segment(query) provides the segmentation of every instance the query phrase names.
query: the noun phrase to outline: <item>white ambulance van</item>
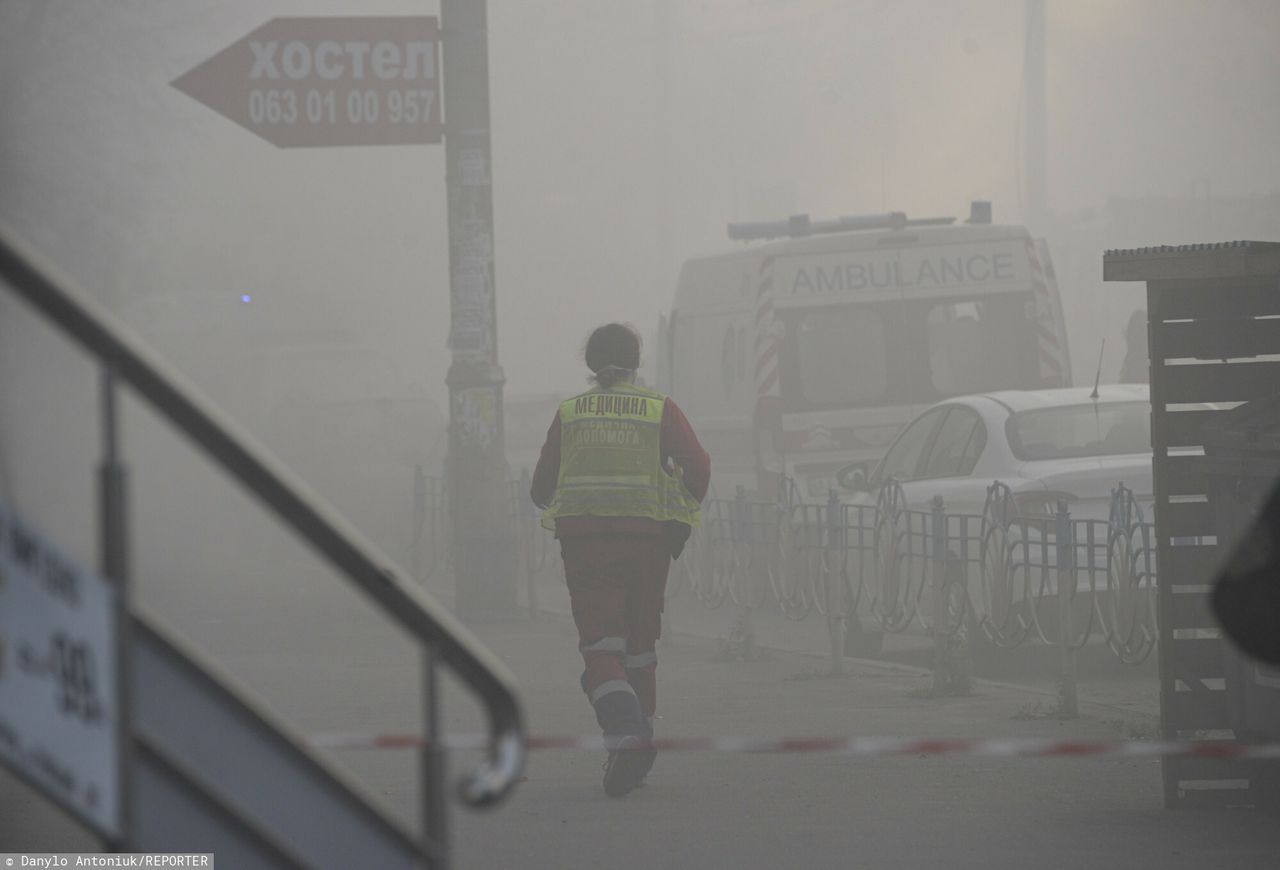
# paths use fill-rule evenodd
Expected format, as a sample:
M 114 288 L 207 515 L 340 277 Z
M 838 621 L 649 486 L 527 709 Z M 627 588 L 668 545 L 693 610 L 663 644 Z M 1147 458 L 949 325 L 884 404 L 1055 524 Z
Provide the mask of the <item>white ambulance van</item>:
M 658 385 L 684 407 L 713 460 L 713 485 L 719 497 L 732 497 L 739 484 L 760 496 L 823 501 L 834 484 L 834 472 L 849 462 L 878 459 L 900 429 L 922 408 L 948 396 L 1005 389 L 1070 386 L 1070 363 L 1059 295 L 1046 246 L 1021 227 L 990 224 L 990 203 L 977 202 L 965 223 L 949 218 L 910 220 L 900 213 L 811 222 L 805 215 L 765 224 L 730 225 L 730 237 L 747 242 L 740 250 L 688 260 L 682 268 L 671 314 L 660 319 L 657 358 Z

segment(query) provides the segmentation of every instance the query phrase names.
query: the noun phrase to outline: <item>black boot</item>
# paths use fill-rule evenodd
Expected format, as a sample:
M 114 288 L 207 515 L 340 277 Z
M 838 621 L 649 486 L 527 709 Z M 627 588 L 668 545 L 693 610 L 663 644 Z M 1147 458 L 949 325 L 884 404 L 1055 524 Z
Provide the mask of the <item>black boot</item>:
M 652 767 L 657 753 L 652 744 L 652 730 L 633 692 L 625 689 L 604 694 L 593 704 L 609 750 L 603 781 L 605 793 L 611 797 L 625 796 L 638 786 Z

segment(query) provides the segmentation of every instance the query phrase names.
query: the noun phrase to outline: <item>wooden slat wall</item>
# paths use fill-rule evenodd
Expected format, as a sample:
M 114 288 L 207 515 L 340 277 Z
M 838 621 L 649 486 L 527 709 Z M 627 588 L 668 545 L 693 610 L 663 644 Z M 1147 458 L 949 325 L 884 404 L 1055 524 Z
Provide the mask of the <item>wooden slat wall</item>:
M 1196 591 L 1186 592 L 1170 591 L 1169 612 L 1174 624 L 1181 628 L 1203 629 L 1214 628 L 1217 624 L 1208 605 L 1207 595 L 1198 589 Z
M 1207 402 L 1242 402 L 1265 397 L 1274 393 L 1280 381 L 1280 362 L 1250 362 L 1232 363 L 1201 363 L 1182 365 L 1161 365 L 1164 384 L 1164 401 L 1169 404 Z
M 1196 403 L 1239 403 L 1280 392 L 1280 362 L 1247 358 L 1280 354 L 1280 276 L 1148 281 L 1149 334 L 1159 590 L 1161 707 L 1162 726 L 1165 737 L 1186 737 L 1230 731 L 1224 676 L 1223 642 L 1204 630 L 1214 628 L 1207 592 L 1224 552 L 1214 544 L 1218 532 L 1212 504 L 1186 496 L 1207 496 L 1213 473 L 1227 471 L 1230 463 L 1211 456 L 1187 455 L 1183 449 L 1203 446 L 1203 427 L 1226 411 L 1166 407 Z M 1259 768 L 1257 764 L 1200 759 L 1165 759 L 1163 768 L 1166 806 L 1248 804 Z M 1187 274 L 1197 274 L 1193 263 Z
M 1211 534 L 1214 527 L 1212 511 L 1210 505 L 1206 502 L 1181 503 L 1166 501 L 1158 504 L 1156 511 L 1157 522 L 1162 524 L 1158 535 L 1182 538 L 1192 538 Z
M 1189 586 L 1207 587 L 1211 582 L 1223 558 L 1221 550 L 1216 546 L 1182 546 L 1171 548 L 1172 558 L 1158 566 L 1158 579 L 1162 586 L 1167 584 L 1170 588 Z
M 1167 411 L 1161 426 L 1161 440 L 1156 442 L 1156 432 L 1152 433 L 1153 447 L 1188 447 L 1202 444 L 1201 432 L 1203 426 L 1226 412 L 1218 410 L 1198 410 Z
M 1204 321 L 1249 319 L 1280 314 L 1280 299 L 1275 291 L 1280 284 L 1280 276 L 1258 279 L 1221 279 L 1206 281 L 1157 281 L 1148 283 L 1148 300 L 1153 288 L 1157 286 L 1162 298 L 1162 316 L 1165 321 L 1194 319 Z
M 1223 648 L 1221 642 L 1215 639 L 1202 639 L 1186 640 L 1174 639 L 1170 629 L 1168 640 L 1169 645 L 1167 659 L 1171 679 L 1190 683 L 1222 678 L 1224 674 Z M 1178 736 L 1189 729 L 1179 721 L 1175 730 Z M 1219 722 L 1213 727 L 1222 728 L 1227 727 L 1224 722 Z
M 1164 493 L 1166 497 L 1208 494 L 1208 487 L 1205 457 L 1196 455 L 1164 456 L 1162 448 L 1156 447 L 1156 460 L 1163 473 Z M 1163 422 L 1153 403 L 1153 428 L 1152 441 L 1156 441 L 1156 429 L 1163 430 Z
M 1266 319 L 1241 320 L 1237 318 L 1214 320 L 1199 320 L 1167 323 L 1163 325 L 1166 359 L 1188 359 L 1217 360 L 1274 354 L 1280 345 L 1280 316 Z

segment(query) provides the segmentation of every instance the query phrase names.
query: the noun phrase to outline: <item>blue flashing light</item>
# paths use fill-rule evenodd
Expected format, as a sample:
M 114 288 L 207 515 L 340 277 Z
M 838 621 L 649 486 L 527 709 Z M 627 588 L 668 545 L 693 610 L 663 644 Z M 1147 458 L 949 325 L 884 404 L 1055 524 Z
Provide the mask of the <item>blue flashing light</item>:
M 252 296 L 248 294 L 243 294 L 240 298 L 242 303 L 250 303 L 252 300 Z

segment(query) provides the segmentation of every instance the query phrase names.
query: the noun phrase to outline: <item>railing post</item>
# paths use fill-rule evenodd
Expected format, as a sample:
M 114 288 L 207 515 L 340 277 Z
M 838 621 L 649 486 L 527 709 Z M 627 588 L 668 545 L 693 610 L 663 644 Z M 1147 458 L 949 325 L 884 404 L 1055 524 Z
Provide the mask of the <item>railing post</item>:
M 842 546 L 842 529 L 841 517 L 842 509 L 836 489 L 830 489 L 827 502 L 826 530 L 823 556 L 827 570 L 823 580 L 827 585 L 826 594 L 828 605 L 827 617 L 830 646 L 831 674 L 845 674 L 844 654 L 847 630 L 847 606 L 844 600 L 844 583 L 835 581 L 835 574 Z
M 1075 719 L 1078 714 L 1077 673 L 1072 610 L 1077 580 L 1074 565 L 1075 550 L 1072 523 L 1065 499 L 1058 499 L 1055 517 L 1055 533 L 1057 554 L 1057 595 L 1059 619 L 1060 673 L 1058 689 L 1058 714 L 1060 719 Z
M 532 621 L 538 617 L 539 607 L 535 566 L 534 543 L 537 532 L 538 514 L 528 494 L 531 490 L 531 477 L 527 467 L 522 469 L 521 476 L 515 496 L 518 504 L 516 533 L 519 539 L 522 565 L 525 577 L 529 616 Z
M 945 509 L 942 497 L 935 495 L 931 501 L 930 528 L 930 572 L 933 590 L 933 613 L 934 655 L 932 688 L 934 694 L 940 695 L 949 692 L 954 667 L 949 639 L 944 627 L 947 620 L 947 583 Z
M 127 471 L 120 457 L 115 375 L 110 366 L 103 366 L 101 382 L 101 410 L 102 458 L 99 470 L 100 549 L 101 571 L 108 582 L 114 585 L 116 592 L 113 618 L 115 622 L 116 708 L 118 739 L 117 756 L 119 761 L 117 798 L 120 816 L 120 839 L 110 846 L 121 851 L 130 851 L 133 838 L 130 807 L 132 802 L 132 679 L 130 630 L 131 626 L 131 588 L 128 552 Z
M 427 483 L 421 464 L 415 464 L 413 480 L 413 500 L 411 550 L 411 573 L 414 579 L 420 583 L 425 583 L 423 550 L 427 505 Z
M 739 484 L 736 488 L 734 500 L 730 509 L 729 527 L 730 553 L 730 566 L 736 560 L 740 546 L 754 547 L 753 538 L 748 510 L 747 496 L 743 485 Z M 738 614 L 730 634 L 729 641 L 733 654 L 749 661 L 755 654 L 753 617 L 749 592 L 738 603 Z M 749 590 L 749 585 L 753 578 L 746 578 L 748 585 L 742 588 Z M 753 560 L 747 560 L 749 565 Z M 732 575 L 729 582 L 733 582 Z
M 435 649 L 428 645 L 423 654 L 423 693 L 424 709 L 423 746 L 421 754 L 421 795 L 423 811 L 423 844 L 431 870 L 447 870 L 449 853 L 448 812 L 446 790 L 446 761 L 439 707 L 439 694 L 440 688 Z

